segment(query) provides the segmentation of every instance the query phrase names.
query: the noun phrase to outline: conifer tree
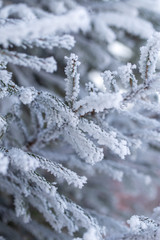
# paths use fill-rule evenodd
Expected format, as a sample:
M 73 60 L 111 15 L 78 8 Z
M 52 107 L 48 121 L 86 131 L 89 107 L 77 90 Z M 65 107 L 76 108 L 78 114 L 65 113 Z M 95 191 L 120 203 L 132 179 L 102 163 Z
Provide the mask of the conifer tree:
M 160 0 L 103 0 L 83 0 L 79 1 L 73 0 L 5 0 L 0 2 L 0 240 L 17 240 L 21 239 L 54 240 L 156 240 L 160 239 L 159 179 L 160 175 L 160 85 L 159 81 L 160 71 L 160 31 L 159 27 L 160 13 Z

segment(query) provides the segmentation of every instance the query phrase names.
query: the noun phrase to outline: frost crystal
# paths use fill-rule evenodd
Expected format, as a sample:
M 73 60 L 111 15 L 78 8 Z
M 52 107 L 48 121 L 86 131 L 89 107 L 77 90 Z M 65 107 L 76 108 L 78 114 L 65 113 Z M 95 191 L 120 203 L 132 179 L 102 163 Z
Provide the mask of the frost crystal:
M 95 93 L 91 93 L 90 96 L 87 96 L 82 99 L 78 101 L 74 104 L 74 110 L 80 114 L 81 115 L 83 115 L 87 113 L 88 112 L 92 112 L 93 110 L 98 113 L 104 111 L 104 109 L 109 109 L 114 108 L 119 109 L 122 100 L 122 96 L 121 93 L 112 93 L 114 94 L 106 93 L 101 93 L 101 92 L 97 94 Z
M 160 33 L 156 32 L 158 33 L 154 33 L 152 37 L 147 41 L 147 45 L 141 48 L 141 55 L 139 63 L 140 65 L 140 72 L 143 79 L 147 82 L 151 80 L 152 80 L 153 75 L 155 72 L 156 66 L 157 60 L 158 62 L 158 57 L 160 46 Z
M 78 96 L 79 92 L 79 83 L 80 75 L 77 71 L 77 69 L 80 64 L 80 62 L 78 60 L 78 56 L 74 55 L 76 54 L 71 54 L 71 55 L 68 59 L 66 56 L 67 61 L 67 65 L 65 69 L 65 73 L 67 77 L 65 80 L 66 82 L 66 100 L 69 104 L 70 102 L 73 106 L 73 104 L 76 100 Z
M 8 157 L 6 157 L 1 151 L 0 154 L 0 173 L 4 174 L 4 176 L 7 172 L 9 161 Z
M 130 227 L 133 231 L 138 232 L 142 229 L 143 230 L 147 229 L 147 224 L 146 226 L 145 222 L 142 222 L 139 217 L 139 216 L 133 215 L 135 216 L 132 216 L 130 220 L 128 220 L 129 225 L 130 223 Z
M 106 91 L 111 92 L 116 92 L 118 91 L 118 87 L 115 79 L 115 74 L 117 73 L 113 73 L 110 71 L 106 71 L 100 75 L 103 77 L 104 83 L 106 90 Z
M 99 240 L 99 237 L 97 236 L 96 229 L 94 229 L 93 227 L 91 228 L 84 234 L 83 239 L 86 240 Z
M 57 66 L 54 58 L 53 57 L 43 58 L 39 58 L 36 56 L 32 56 L 21 53 L 17 53 L 13 51 L 10 51 L 4 50 L 0 52 L 0 60 L 16 64 L 17 65 L 28 67 L 29 67 L 38 71 L 42 70 L 41 69 L 51 73 L 57 70 Z
M 11 160 L 11 164 L 15 165 L 17 168 L 22 170 L 23 171 L 27 171 L 34 170 L 39 166 L 39 162 L 33 157 L 30 156 L 26 153 L 20 149 L 14 148 L 12 148 L 9 152 L 9 156 Z
M 118 73 L 122 83 L 123 84 L 125 88 L 133 88 L 135 90 L 137 87 L 137 81 L 133 73 L 133 69 L 136 69 L 136 65 L 131 65 L 133 64 L 129 63 L 125 66 L 119 67 L 118 69 Z
M 7 122 L 6 124 L 5 118 L 4 120 L 1 116 L 0 119 L 0 139 L 6 131 L 7 129 Z
M 32 87 L 28 88 L 24 88 L 22 87 L 20 91 L 20 98 L 19 98 L 22 102 L 24 104 L 29 104 L 35 99 L 37 95 L 37 91 Z

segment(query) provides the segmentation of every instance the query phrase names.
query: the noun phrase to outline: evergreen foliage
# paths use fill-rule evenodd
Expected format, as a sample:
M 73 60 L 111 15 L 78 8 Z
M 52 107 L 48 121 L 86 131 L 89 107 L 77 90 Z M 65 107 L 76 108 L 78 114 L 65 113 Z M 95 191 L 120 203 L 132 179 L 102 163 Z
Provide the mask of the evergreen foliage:
M 159 205 L 160 149 L 160 86 L 159 82 L 160 72 L 160 0 L 154 0 L 97 0 L 68 0 L 5 0 L 0 2 L 0 240 L 17 240 L 21 239 L 54 240 L 156 240 L 160 239 L 160 209 Z

